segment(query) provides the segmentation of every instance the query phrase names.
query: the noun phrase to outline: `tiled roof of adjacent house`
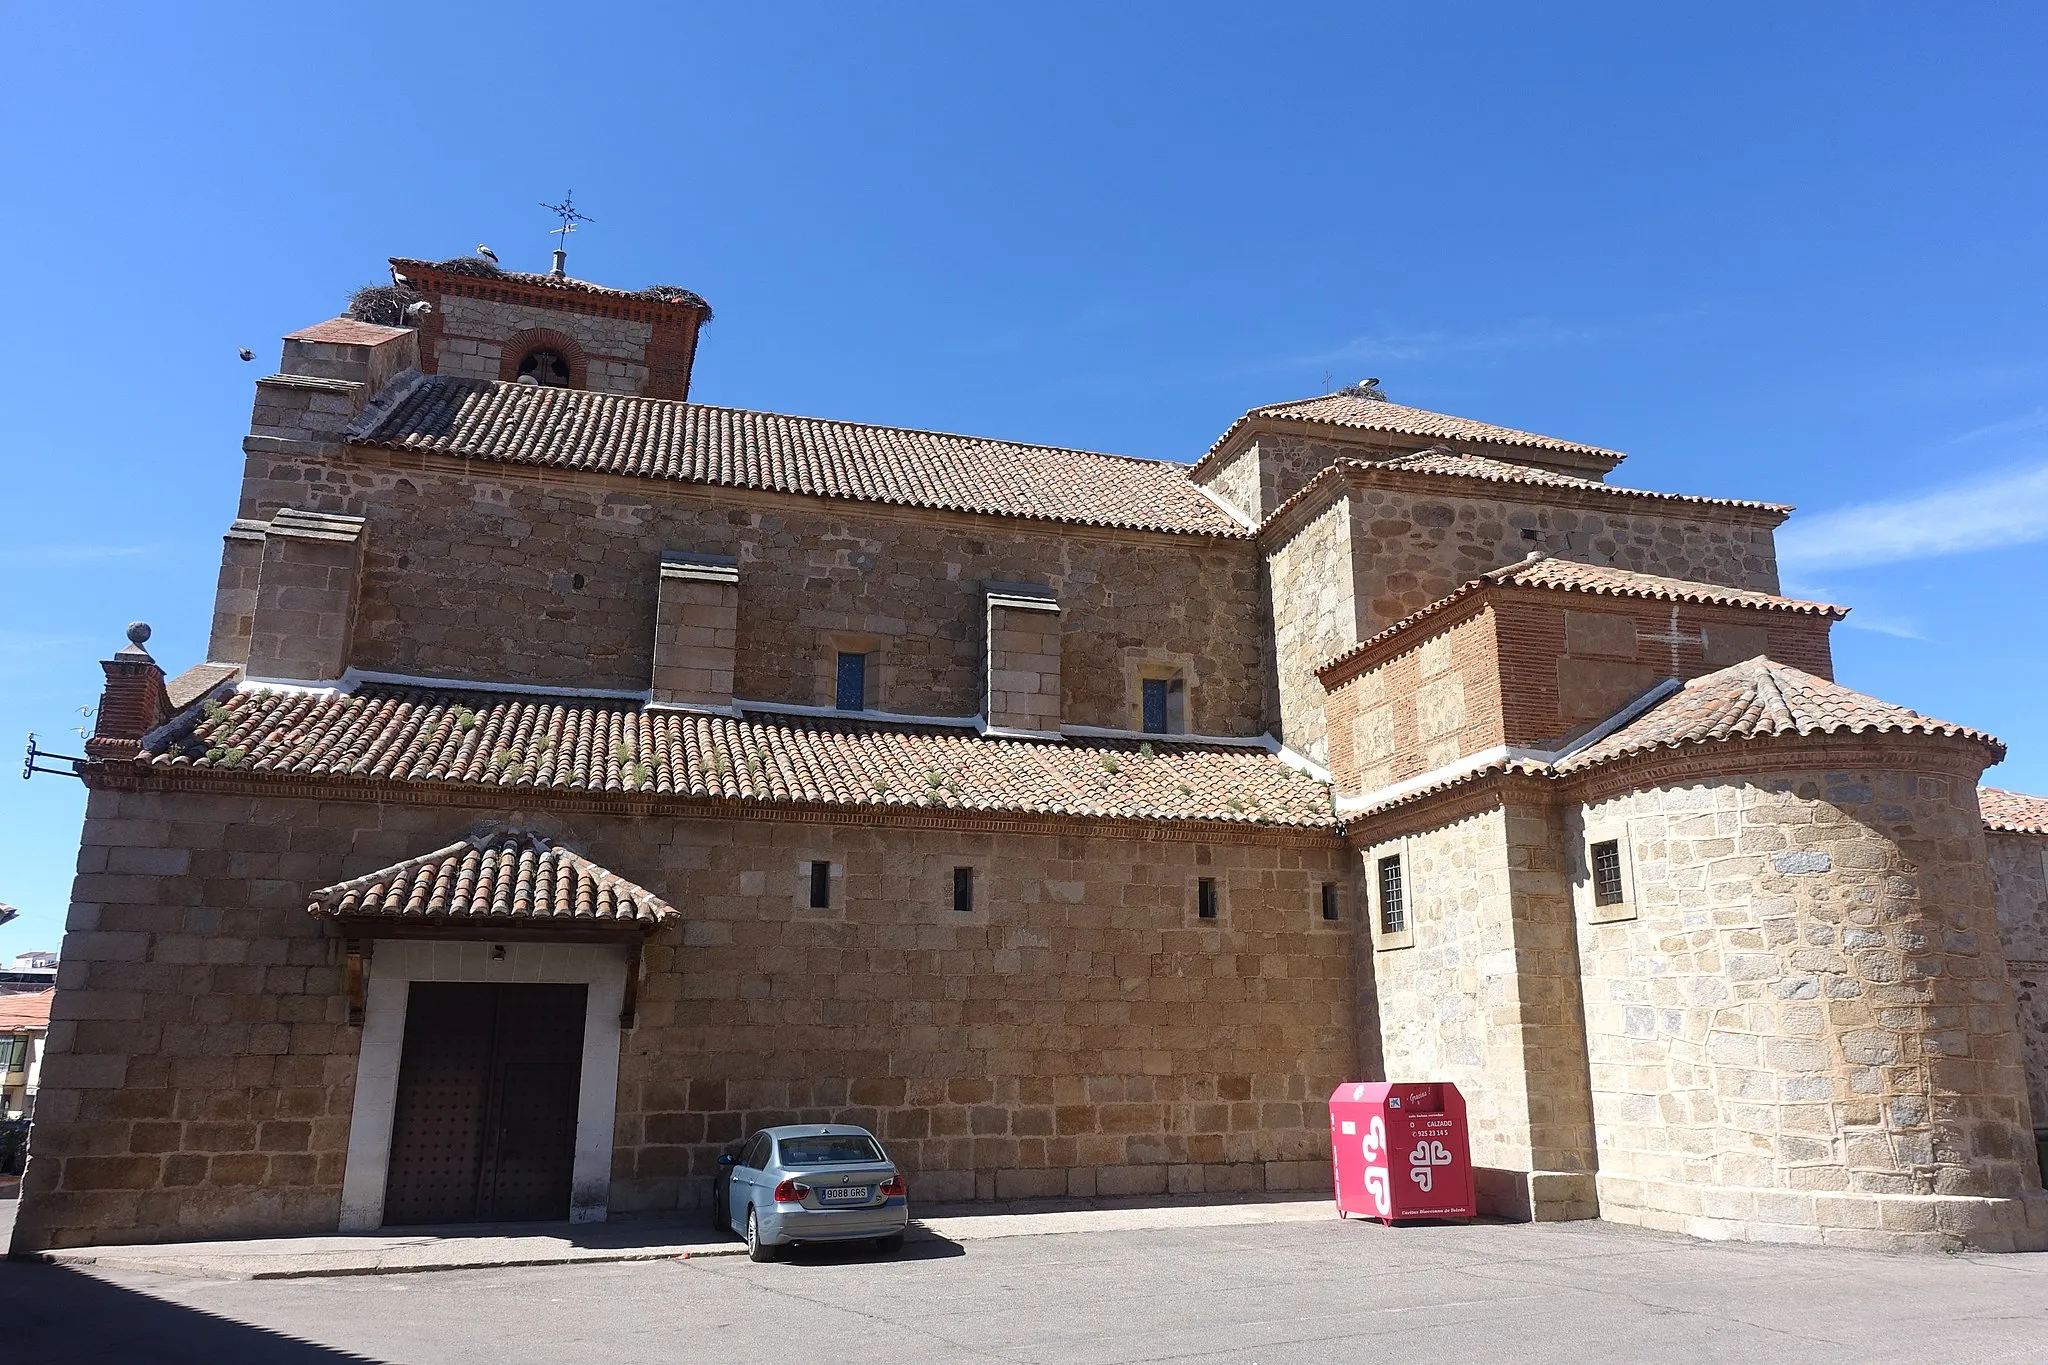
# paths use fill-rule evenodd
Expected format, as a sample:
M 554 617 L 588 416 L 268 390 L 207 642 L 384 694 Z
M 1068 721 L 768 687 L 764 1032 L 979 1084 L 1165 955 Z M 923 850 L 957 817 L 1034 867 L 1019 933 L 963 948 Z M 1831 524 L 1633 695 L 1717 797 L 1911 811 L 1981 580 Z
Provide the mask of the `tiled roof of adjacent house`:
M 142 761 L 158 765 L 341 779 L 471 784 L 496 789 L 672 795 L 691 798 L 1166 820 L 1195 820 L 1326 828 L 1335 823 L 1327 788 L 1259 748 L 1192 742 L 1083 739 L 1040 741 L 983 736 L 970 729 L 753 713 L 740 717 L 650 709 L 631 702 L 370 685 L 349 696 L 246 690 L 195 716 L 191 729 L 169 733 Z
M 361 321 L 350 317 L 338 317 L 297 330 L 283 339 L 349 345 L 376 345 L 395 337 L 402 336 L 407 329 L 393 327 Z
M 1992 736 L 1896 706 L 1761 656 L 1692 680 L 1607 737 L 1557 763 L 1558 773 L 1573 772 L 1624 756 L 1685 745 L 1765 737 L 1878 733 L 1939 735 L 1978 741 L 2004 753 L 2003 745 Z
M 1262 419 L 1344 427 L 1364 431 L 1377 431 L 1436 440 L 1455 440 L 1591 456 L 1617 462 L 1625 458 L 1621 452 L 1376 399 L 1340 393 L 1253 408 L 1231 426 L 1207 453 L 1214 456 L 1246 425 Z
M 398 922 L 523 922 L 565 927 L 630 925 L 648 930 L 679 916 L 678 911 L 653 893 L 531 833 L 503 832 L 474 837 L 313 893 L 307 909 L 318 915 L 337 918 L 368 918 Z
M 578 390 L 428 376 L 391 404 L 368 410 L 348 438 L 362 444 L 642 477 L 1121 528 L 1242 537 L 1248 532 L 1192 484 L 1179 464 L 981 438 Z
M 2042 834 L 2048 834 L 2048 798 L 1989 787 L 1980 787 L 1978 793 L 1980 808 L 1986 828 L 1995 831 Z
M 48 1029 L 55 990 L 51 988 L 39 991 L 0 995 L 0 1034 Z
M 1487 572 L 1395 622 L 1317 667 L 1318 675 L 1330 674 L 1490 586 L 1526 587 L 1624 597 L 1792 612 L 1843 619 L 1849 608 L 1761 592 L 1635 572 L 1609 566 L 1591 565 L 1539 553 L 1528 558 Z

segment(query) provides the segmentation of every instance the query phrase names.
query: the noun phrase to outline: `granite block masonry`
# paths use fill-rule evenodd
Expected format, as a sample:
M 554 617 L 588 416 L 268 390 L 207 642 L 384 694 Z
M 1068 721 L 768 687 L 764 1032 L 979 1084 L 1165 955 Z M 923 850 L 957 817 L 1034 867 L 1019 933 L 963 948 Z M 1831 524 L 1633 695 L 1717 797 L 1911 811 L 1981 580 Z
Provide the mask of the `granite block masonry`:
M 260 382 L 204 660 L 168 678 L 138 630 L 112 657 L 83 776 L 90 790 L 15 1249 L 536 1219 L 589 1221 L 702 1208 L 722 1152 L 779 1122 L 855 1122 L 879 1135 L 921 1202 L 1321 1189 L 1332 1159 L 1322 1099 L 1342 1080 L 1455 1080 L 1468 1099 L 1483 1209 L 1519 1219 L 1606 1218 L 1703 1235 L 1908 1250 L 2048 1248 L 2033 1125 L 2048 1124 L 2048 800 L 1977 787 L 1998 740 L 1856 692 L 1835 677 L 1827 635 L 1846 609 L 1779 595 L 1773 535 L 1789 508 L 1613 485 L 1620 452 L 1392 403 L 1373 385 L 1252 410 L 1188 464 L 693 403 L 689 375 L 709 307 L 695 294 L 402 258 L 392 264 L 434 307 L 406 329 L 338 317 L 287 337 L 280 373 Z M 524 1045 L 510 1015 L 546 999 L 555 1033 Z

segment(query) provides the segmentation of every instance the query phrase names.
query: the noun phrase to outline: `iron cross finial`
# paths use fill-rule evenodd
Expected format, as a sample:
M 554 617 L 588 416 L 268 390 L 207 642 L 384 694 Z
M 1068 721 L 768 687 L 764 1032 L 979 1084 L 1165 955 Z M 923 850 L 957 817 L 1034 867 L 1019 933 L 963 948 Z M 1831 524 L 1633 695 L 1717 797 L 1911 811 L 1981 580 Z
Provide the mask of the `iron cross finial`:
M 595 221 L 575 210 L 573 206 L 573 190 L 571 190 L 560 204 L 540 204 L 544 209 L 558 216 L 561 220 L 561 224 L 558 228 L 550 230 L 551 235 L 559 235 L 558 249 L 566 247 L 566 236 L 575 230 L 575 224 L 579 222 L 589 223 Z

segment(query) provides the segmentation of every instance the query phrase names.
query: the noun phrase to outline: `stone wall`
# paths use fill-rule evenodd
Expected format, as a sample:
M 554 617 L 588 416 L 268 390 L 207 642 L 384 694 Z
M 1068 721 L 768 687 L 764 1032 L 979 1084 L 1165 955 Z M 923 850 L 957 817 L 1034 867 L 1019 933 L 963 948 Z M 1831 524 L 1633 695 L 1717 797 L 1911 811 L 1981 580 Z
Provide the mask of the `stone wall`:
M 1986 839 L 1995 888 L 2000 933 L 2015 994 L 2033 1127 L 2048 1130 L 2048 837 L 2013 833 L 1989 833 Z
M 525 332 L 556 331 L 572 339 L 584 351 L 588 370 L 583 386 L 593 391 L 638 394 L 644 390 L 649 370 L 644 362 L 653 328 L 645 322 L 450 294 L 439 297 L 437 334 L 433 341 L 437 374 L 494 381 L 503 378 L 504 342 Z
M 1539 804 L 1498 804 L 1444 824 L 1394 836 L 1361 834 L 1360 877 L 1373 898 L 1368 912 L 1385 1073 L 1388 1080 L 1448 1080 L 1466 1097 L 1482 1209 L 1510 1216 L 1549 1219 L 1594 1217 L 1592 1117 L 1588 1097 L 1575 948 L 1561 852 L 1551 813 Z M 1390 933 L 1378 894 L 1378 862 L 1394 855 L 1402 860 L 1408 928 Z
M 1352 591 L 1350 505 L 1340 499 L 1267 552 L 1267 578 L 1271 609 L 1275 687 L 1268 729 L 1292 749 L 1324 763 L 1330 752 L 1325 725 L 1323 688 L 1313 670 L 1358 642 L 1357 606 Z
M 1992 1249 L 2048 1244 L 2048 1224 L 2027 1129 L 2011 992 L 1999 943 L 1972 771 L 1964 759 L 1933 751 L 1920 771 L 1878 766 L 1847 748 L 1814 758 L 1816 769 L 1700 777 L 1590 801 L 1572 828 L 1603 1217 L 1711 1237 L 1801 1241 L 1881 1248 L 1967 1243 Z M 1595 908 L 1585 882 L 1584 843 L 1610 838 L 1624 849 L 1627 904 Z M 1911 759 L 1895 739 L 1887 764 Z
M 1480 482 L 1446 477 L 1443 491 L 1420 492 L 1404 487 L 1363 487 L 1352 491 L 1353 565 L 1362 639 L 1442 597 L 1482 573 L 1543 549 L 1562 558 L 1677 578 L 1775 592 L 1778 585 L 1772 530 L 1752 514 L 1740 519 L 1705 516 L 1699 506 L 1597 494 L 1569 493 L 1536 485 L 1508 486 L 1501 493 L 1463 493 L 1456 486 Z
M 429 457 L 398 469 L 359 451 L 330 462 L 250 455 L 243 514 L 258 517 L 287 504 L 370 518 L 353 662 L 359 668 L 410 675 L 638 691 L 649 687 L 661 556 L 666 551 L 737 556 L 739 573 L 734 689 L 746 699 L 830 706 L 830 636 L 853 633 L 880 639 L 870 676 L 883 676 L 888 710 L 967 717 L 979 713 L 984 694 L 984 579 L 1043 584 L 1061 602 L 1063 715 L 1068 723 L 1127 728 L 1133 711 L 1127 664 L 1134 655 L 1167 657 L 1186 666 L 1190 731 L 1253 736 L 1265 729 L 1265 615 L 1257 553 L 1249 542 L 1075 528 L 592 475 L 458 467 Z
M 853 1121 L 881 1132 L 920 1201 L 1022 1196 L 1218 1192 L 1316 1187 L 1329 1178 L 1325 1095 L 1356 1072 L 1352 922 L 1320 920 L 1320 885 L 1347 875 L 1338 842 L 1275 832 L 1223 831 L 1211 842 L 1071 833 L 959 817 L 927 827 L 521 810 L 102 789 L 91 793 L 18 1247 L 324 1231 L 335 1227 L 360 1033 L 347 1024 L 342 943 L 304 911 L 309 891 L 452 842 L 484 819 L 536 829 L 681 906 L 686 922 L 648 944 L 637 1021 L 622 1050 L 611 1203 L 613 1214 L 695 1207 L 704 1198 L 720 1147 L 757 1127 L 783 1121 Z M 831 912 L 800 910 L 801 865 L 833 861 L 841 897 Z M 1220 881 L 1222 918 L 1196 919 L 1196 878 Z M 976 868 L 974 911 L 952 910 L 952 871 Z

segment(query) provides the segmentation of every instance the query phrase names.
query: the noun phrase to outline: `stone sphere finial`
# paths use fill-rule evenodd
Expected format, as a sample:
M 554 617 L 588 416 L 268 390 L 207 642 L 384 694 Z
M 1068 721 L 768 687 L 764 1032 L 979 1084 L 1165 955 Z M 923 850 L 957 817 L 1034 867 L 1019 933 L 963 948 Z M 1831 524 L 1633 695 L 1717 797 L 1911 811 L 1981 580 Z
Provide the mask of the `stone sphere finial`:
M 139 647 L 143 645 L 148 641 L 152 634 L 151 627 L 145 622 L 136 621 L 127 626 L 126 635 L 131 643 Z

